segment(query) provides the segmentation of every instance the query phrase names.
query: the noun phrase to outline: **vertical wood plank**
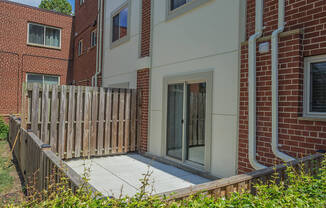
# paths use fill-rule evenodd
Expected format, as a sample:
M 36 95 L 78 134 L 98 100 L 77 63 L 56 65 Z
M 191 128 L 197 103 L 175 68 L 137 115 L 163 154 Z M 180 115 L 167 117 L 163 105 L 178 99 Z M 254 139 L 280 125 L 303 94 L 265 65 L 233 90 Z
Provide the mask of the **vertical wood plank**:
M 112 153 L 116 153 L 117 151 L 117 146 L 118 126 L 118 117 L 119 99 L 119 91 L 116 89 L 114 89 L 113 92 L 113 111 L 112 128 Z
M 92 117 L 91 115 L 92 123 L 91 130 L 90 147 L 90 152 L 91 156 L 97 155 L 96 154 L 97 140 L 97 130 L 98 112 L 98 88 L 93 88 L 92 97 Z
M 136 90 L 132 90 L 131 99 L 131 124 L 130 141 L 130 151 L 135 151 L 136 141 L 136 129 L 137 105 L 137 94 Z
M 21 100 L 22 106 L 22 114 L 21 121 L 22 119 L 21 124 L 22 128 L 27 129 L 27 117 L 28 113 L 27 102 L 28 98 L 27 100 L 27 95 L 28 93 L 26 88 L 26 84 L 27 83 L 23 82 L 22 87 L 22 96 Z
M 112 93 L 111 89 L 108 89 L 106 96 L 106 108 L 105 117 L 106 121 L 105 132 L 105 155 L 107 155 L 110 153 L 111 145 L 111 135 L 112 113 L 111 115 L 112 107 Z
M 124 115 L 125 111 L 125 89 L 120 89 L 120 95 L 119 112 L 119 124 L 118 141 L 118 152 L 121 153 L 123 152 L 123 148 L 124 134 L 124 125 L 125 119 Z
M 58 146 L 57 148 L 58 141 L 57 132 L 58 124 L 57 126 L 58 120 L 58 107 L 59 102 L 58 95 L 58 86 L 54 85 L 52 87 L 51 106 L 51 117 L 50 138 L 50 144 L 53 152 L 54 151 L 56 154 L 58 151 Z
M 46 144 L 50 144 L 49 141 L 48 129 L 49 119 L 49 86 L 44 84 L 43 86 L 42 99 L 42 115 L 41 132 L 41 141 L 42 141 Z
M 126 90 L 126 94 L 125 115 L 125 140 L 124 144 L 125 144 L 124 148 L 124 152 L 128 152 L 130 148 L 130 130 L 130 116 L 131 100 L 131 90 Z
M 104 149 L 103 145 L 104 141 L 103 139 L 104 129 L 104 124 L 105 106 L 105 95 L 104 88 L 100 88 L 99 111 L 99 118 L 98 131 L 97 148 L 97 155 L 102 155 L 103 153 L 103 149 Z
M 83 144 L 83 156 L 88 156 L 89 154 L 89 150 L 90 128 L 91 110 L 91 99 L 90 88 L 86 86 L 85 91 L 84 109 L 84 121 Z
M 32 109 L 31 126 L 32 132 L 38 135 L 38 123 L 39 103 L 39 87 L 37 83 L 35 83 L 33 84 L 32 99 Z
M 58 146 L 59 154 L 61 158 L 64 158 L 65 154 L 65 130 L 66 112 L 66 86 L 62 85 L 64 86 L 61 86 L 60 106 L 60 110 L 59 127 L 59 135 Z
M 75 86 L 69 86 L 69 100 L 68 115 L 68 119 L 67 138 L 67 159 L 72 158 L 72 154 L 74 145 L 74 128 L 75 104 Z
M 82 101 L 82 87 L 80 86 L 77 87 L 76 110 L 76 129 L 75 146 L 75 157 L 80 157 L 81 146 L 82 136 L 82 129 L 81 120 L 83 119 L 82 116 L 83 111 L 82 106 L 83 108 Z

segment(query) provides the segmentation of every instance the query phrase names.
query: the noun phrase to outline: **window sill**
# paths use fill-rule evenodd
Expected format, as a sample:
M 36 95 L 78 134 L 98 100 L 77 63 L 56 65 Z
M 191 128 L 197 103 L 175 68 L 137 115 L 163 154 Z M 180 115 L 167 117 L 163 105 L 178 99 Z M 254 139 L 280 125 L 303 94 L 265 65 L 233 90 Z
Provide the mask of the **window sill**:
M 190 2 L 183 5 L 178 8 L 175 9 L 171 11 L 170 9 L 170 5 L 168 2 L 168 5 L 166 13 L 166 21 L 168 21 L 187 12 L 189 12 L 188 11 L 200 6 L 201 5 L 212 0 L 196 0 L 191 2 Z
M 326 116 L 325 118 L 321 117 L 306 116 L 302 116 L 304 117 L 298 117 L 298 120 L 309 121 L 317 121 L 326 122 Z
M 61 50 L 61 47 L 54 47 L 41 45 L 37 44 L 27 43 L 28 46 L 36 47 L 49 49 L 60 50 Z

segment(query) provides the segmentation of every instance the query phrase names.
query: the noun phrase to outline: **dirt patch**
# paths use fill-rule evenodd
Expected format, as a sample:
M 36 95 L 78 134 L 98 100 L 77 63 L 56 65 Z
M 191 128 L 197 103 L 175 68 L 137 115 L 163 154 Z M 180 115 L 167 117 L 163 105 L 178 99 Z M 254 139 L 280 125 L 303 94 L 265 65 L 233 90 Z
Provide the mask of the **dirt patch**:
M 22 201 L 24 195 L 22 191 L 22 187 L 20 178 L 12 159 L 12 156 L 10 152 L 10 148 L 8 142 L 3 140 L 0 140 L 0 207 L 5 204 L 12 203 L 18 203 Z

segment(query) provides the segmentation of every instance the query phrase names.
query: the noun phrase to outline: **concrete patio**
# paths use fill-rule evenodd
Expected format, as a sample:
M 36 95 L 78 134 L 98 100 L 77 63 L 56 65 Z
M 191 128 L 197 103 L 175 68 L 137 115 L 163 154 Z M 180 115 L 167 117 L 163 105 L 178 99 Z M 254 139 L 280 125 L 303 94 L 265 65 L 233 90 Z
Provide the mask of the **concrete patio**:
M 141 185 L 140 179 L 144 179 L 144 174 L 149 171 L 153 174 L 150 175 L 150 185 L 147 189 L 147 191 L 153 194 L 157 194 L 191 186 L 211 181 L 210 180 L 172 166 L 161 163 L 150 159 L 137 154 L 129 154 L 125 155 L 113 156 L 97 158 L 93 158 L 90 160 L 75 160 L 69 161 L 66 163 L 79 174 L 83 174 L 86 168 L 90 168 L 90 179 L 89 183 L 106 196 L 110 196 L 119 197 L 121 193 L 124 196 L 133 196 L 138 192 Z

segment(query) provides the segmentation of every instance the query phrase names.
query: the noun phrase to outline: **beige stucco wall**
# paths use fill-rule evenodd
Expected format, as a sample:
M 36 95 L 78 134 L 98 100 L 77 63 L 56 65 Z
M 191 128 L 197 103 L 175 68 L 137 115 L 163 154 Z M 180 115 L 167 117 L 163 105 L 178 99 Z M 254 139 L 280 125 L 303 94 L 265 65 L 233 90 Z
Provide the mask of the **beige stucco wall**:
M 104 33 L 103 38 L 104 42 L 103 61 L 103 86 L 107 87 L 110 86 L 116 86 L 116 84 L 129 83 L 129 88 L 136 88 L 137 74 L 136 72 L 137 68 L 137 63 L 139 56 L 140 28 L 141 23 L 140 18 L 141 0 L 131 0 L 130 23 L 130 39 L 118 46 L 110 49 L 111 31 L 111 14 L 124 3 L 128 0 L 109 0 L 105 2 L 104 19 Z
M 212 100 L 211 158 L 210 173 L 219 177 L 224 177 L 236 174 L 237 162 L 238 95 L 239 63 L 239 50 L 244 28 L 241 24 L 244 12 L 239 12 L 245 7 L 239 2 L 242 0 L 212 0 L 177 17 L 170 20 L 166 21 L 166 0 L 154 0 L 154 17 L 153 50 L 151 77 L 150 122 L 149 152 L 155 155 L 165 156 L 165 150 L 163 146 L 163 123 L 163 119 L 166 108 L 163 104 L 163 95 L 164 77 L 211 71 L 213 75 Z

